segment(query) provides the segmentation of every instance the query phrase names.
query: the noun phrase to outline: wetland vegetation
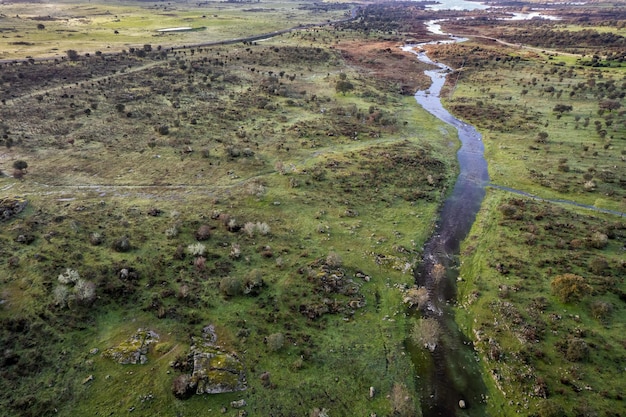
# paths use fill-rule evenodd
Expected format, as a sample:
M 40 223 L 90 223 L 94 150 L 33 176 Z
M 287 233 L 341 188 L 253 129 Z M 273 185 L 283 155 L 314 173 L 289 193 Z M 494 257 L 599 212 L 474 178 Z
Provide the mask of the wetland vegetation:
M 355 4 L 206 2 L 197 4 L 133 2 L 90 4 L 65 2 L 42 9 L 20 1 L 2 5 L 0 92 L 1 189 L 0 268 L 0 410 L 8 416 L 87 415 L 420 416 L 421 367 L 410 359 L 429 354 L 438 329 L 413 311 L 423 309 L 429 297 L 414 279 L 442 204 L 457 179 L 457 133 L 418 106 L 411 94 L 430 85 L 423 71 L 430 67 L 399 48 L 406 43 L 447 39 L 427 32 L 425 22 L 441 18 L 474 17 L 440 22 L 445 31 L 470 37 L 465 43 L 429 45 L 428 56 L 456 69 L 448 77 L 442 95 L 447 109 L 482 133 L 492 185 L 458 258 L 438 272 L 443 277 L 458 269 L 455 319 L 476 350 L 487 391 L 484 407 L 458 408 L 457 415 L 618 416 L 624 408 L 624 346 L 626 283 L 625 239 L 626 127 L 623 110 L 626 82 L 622 60 L 625 12 L 621 4 L 557 5 L 549 12 L 562 20 L 505 21 L 494 18 L 537 6 L 533 1 L 491 11 L 428 11 L 424 4 L 399 2 L 360 6 L 353 20 L 327 24 L 348 17 Z M 313 22 L 322 25 L 294 30 L 265 39 L 207 46 L 207 41 L 244 38 Z M 159 34 L 156 29 L 184 26 L 203 30 Z M 567 201 L 614 211 L 611 215 L 551 200 Z M 417 356 L 406 347 L 411 337 L 424 346 Z M 500 186 L 532 194 L 541 200 L 506 191 Z

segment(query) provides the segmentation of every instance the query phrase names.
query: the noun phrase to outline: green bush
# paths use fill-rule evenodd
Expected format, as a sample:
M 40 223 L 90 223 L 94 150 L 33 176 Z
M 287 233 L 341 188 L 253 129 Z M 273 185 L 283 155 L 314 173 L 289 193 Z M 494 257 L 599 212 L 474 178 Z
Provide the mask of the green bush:
M 227 276 L 220 280 L 219 288 L 221 293 L 226 296 L 230 297 L 238 295 L 242 293 L 243 289 L 243 285 L 242 280 L 238 277 Z
M 585 281 L 583 277 L 575 274 L 567 273 L 568 274 L 559 275 L 555 277 L 551 284 L 553 294 L 559 298 L 562 302 L 567 303 L 579 300 L 591 292 L 592 288 Z

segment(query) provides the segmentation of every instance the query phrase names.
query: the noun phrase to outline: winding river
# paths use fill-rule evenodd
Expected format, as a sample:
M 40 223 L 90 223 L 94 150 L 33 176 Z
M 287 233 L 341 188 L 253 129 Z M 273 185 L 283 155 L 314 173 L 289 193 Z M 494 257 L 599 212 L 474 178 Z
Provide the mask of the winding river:
M 429 59 L 424 51 L 418 51 L 417 56 L 420 61 L 434 65 L 439 69 L 425 71 L 433 82 L 428 90 L 418 91 L 415 95 L 416 101 L 426 110 L 441 120 L 457 129 L 461 146 L 457 154 L 460 172 L 452 192 L 445 201 L 434 234 L 425 245 L 422 263 L 416 275 L 417 285 L 427 289 L 429 297 L 428 305 L 419 313 L 423 318 L 436 320 L 441 331 L 437 344 L 431 352 L 420 346 L 411 346 L 412 357 L 418 374 L 423 416 L 483 416 L 485 412 L 485 388 L 472 344 L 459 330 L 454 319 L 454 311 L 451 305 L 455 303 L 457 274 L 455 261 L 459 252 L 460 243 L 469 232 L 485 195 L 485 187 L 489 180 L 481 135 L 475 128 L 453 117 L 441 104 L 440 93 L 451 68 Z M 409 50 L 420 49 L 418 45 L 405 48 Z M 441 277 L 442 265 L 446 269 L 445 277 Z M 461 38 L 451 38 L 449 42 L 459 42 Z

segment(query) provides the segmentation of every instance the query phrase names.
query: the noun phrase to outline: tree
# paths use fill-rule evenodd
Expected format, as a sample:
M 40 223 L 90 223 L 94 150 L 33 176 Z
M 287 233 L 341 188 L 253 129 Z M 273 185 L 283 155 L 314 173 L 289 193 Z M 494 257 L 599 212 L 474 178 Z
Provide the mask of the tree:
M 70 61 L 77 61 L 79 57 L 79 55 L 76 50 L 71 49 L 69 50 L 67 50 L 66 53 Z
M 573 106 L 564 104 L 557 104 L 553 109 L 554 112 L 562 114 L 562 113 L 566 112 L 570 112 L 573 110 Z
M 586 283 L 585 279 L 581 276 L 569 273 L 556 276 L 551 283 L 551 287 L 553 294 L 559 298 L 562 302 L 567 303 L 574 301 L 578 301 L 586 295 L 590 293 L 592 289 L 591 286 Z
M 17 170 L 23 171 L 27 169 L 28 165 L 26 161 L 22 160 L 16 160 L 15 162 L 14 160 L 13 167 L 16 171 Z
M 619 109 L 621 107 L 621 103 L 619 101 L 615 100 L 601 100 L 599 104 L 599 108 L 603 110 L 607 110 L 610 111 Z
M 37 26 L 38 31 L 39 30 L 43 30 L 45 29 L 45 25 L 41 23 L 40 22 Z
M 354 89 L 354 85 L 350 82 L 346 80 L 338 80 L 335 87 L 336 91 L 341 93 L 345 95 L 345 93 L 353 89 Z

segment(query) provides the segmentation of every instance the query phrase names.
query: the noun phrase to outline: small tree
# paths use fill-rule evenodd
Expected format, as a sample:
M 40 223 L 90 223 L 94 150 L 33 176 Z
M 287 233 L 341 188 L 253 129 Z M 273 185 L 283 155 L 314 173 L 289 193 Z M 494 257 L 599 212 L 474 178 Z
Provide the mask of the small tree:
M 15 160 L 13 164 L 13 168 L 16 170 L 24 171 L 27 169 L 28 165 L 29 164 L 25 161 L 21 160 Z
M 79 57 L 79 55 L 76 50 L 71 49 L 66 51 L 67 57 L 68 57 L 70 61 L 77 61 Z
M 586 295 L 590 293 L 592 289 L 591 286 L 586 283 L 584 278 L 581 276 L 569 273 L 556 276 L 552 282 L 551 287 L 553 294 L 559 298 L 562 302 L 567 303 L 574 301 L 578 301 Z
M 243 285 L 242 280 L 238 277 L 234 277 L 228 276 L 221 279 L 219 286 L 220 292 L 226 296 L 229 297 L 241 294 L 243 289 Z
M 354 85 L 350 82 L 346 80 L 338 80 L 335 86 L 336 91 L 345 95 L 345 93 L 354 89 Z

